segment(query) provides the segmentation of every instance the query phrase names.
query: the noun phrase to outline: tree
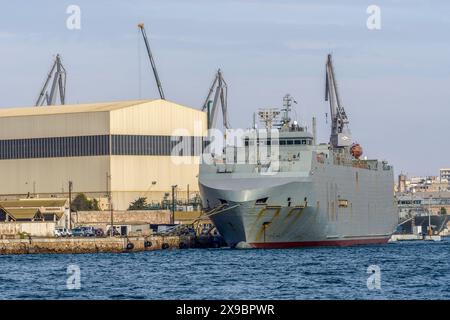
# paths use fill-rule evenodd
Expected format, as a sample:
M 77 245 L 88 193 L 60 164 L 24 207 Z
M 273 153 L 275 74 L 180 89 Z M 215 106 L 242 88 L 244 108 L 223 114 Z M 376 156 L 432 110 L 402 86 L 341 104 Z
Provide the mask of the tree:
M 146 210 L 148 209 L 147 198 L 145 197 L 139 197 L 139 198 L 132 202 L 131 202 L 129 207 L 128 210 Z
M 81 193 L 76 196 L 72 202 L 71 210 L 74 211 L 98 211 L 100 210 L 98 202 L 98 200 L 96 199 L 89 200 L 86 196 L 85 194 Z
M 93 211 L 100 211 L 99 201 L 95 198 L 91 200 L 91 206 Z
M 445 207 L 441 207 L 440 212 L 441 215 L 446 215 L 447 213 L 447 211 Z

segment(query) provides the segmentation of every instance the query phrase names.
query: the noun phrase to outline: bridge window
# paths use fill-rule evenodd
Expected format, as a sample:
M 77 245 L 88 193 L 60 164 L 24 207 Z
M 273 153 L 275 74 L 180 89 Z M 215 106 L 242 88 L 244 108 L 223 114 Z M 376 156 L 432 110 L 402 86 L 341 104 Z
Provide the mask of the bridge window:
M 268 197 L 264 197 L 266 198 L 262 198 L 255 201 L 257 202 L 254 204 L 259 205 L 263 205 L 267 203 Z

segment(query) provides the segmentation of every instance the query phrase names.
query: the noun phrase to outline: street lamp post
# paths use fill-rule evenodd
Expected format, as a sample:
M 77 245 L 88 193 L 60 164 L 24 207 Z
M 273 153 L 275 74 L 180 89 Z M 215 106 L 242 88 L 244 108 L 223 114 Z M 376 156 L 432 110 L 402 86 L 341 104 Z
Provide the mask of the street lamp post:
M 172 185 L 172 207 L 170 220 L 170 224 L 174 224 L 175 207 L 175 190 L 177 187 L 177 185 Z
M 72 181 L 69 181 L 69 230 L 73 229 L 72 228 L 72 214 L 71 216 L 72 210 L 72 189 L 73 185 Z
M 432 236 L 431 219 L 431 205 L 432 195 L 429 196 L 429 200 L 428 217 L 428 233 L 430 237 Z
M 187 193 L 186 208 L 186 212 L 187 210 L 187 209 L 190 203 L 189 203 L 190 201 L 189 190 L 190 192 L 189 188 L 189 184 L 187 184 Z
M 107 181 L 106 179 L 107 184 L 107 188 L 108 198 L 110 210 L 110 237 L 114 237 L 114 229 L 113 210 L 112 196 L 111 187 L 111 176 L 107 171 L 106 175 Z

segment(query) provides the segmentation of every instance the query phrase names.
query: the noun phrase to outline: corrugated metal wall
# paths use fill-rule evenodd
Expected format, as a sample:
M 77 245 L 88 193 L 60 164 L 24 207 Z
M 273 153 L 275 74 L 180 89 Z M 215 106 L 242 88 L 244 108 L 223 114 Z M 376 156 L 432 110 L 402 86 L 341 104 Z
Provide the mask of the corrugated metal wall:
M 62 114 L 40 115 L 13 117 L 0 117 L 0 139 L 40 138 L 47 137 L 61 137 L 87 135 L 100 135 L 109 133 L 109 112 L 89 112 L 85 113 L 72 113 Z
M 129 202 L 140 196 L 146 196 L 154 200 L 159 198 L 166 192 L 170 192 L 171 186 L 177 184 L 184 191 L 188 183 L 192 192 L 198 191 L 197 177 L 198 173 L 198 157 L 182 157 L 190 163 L 177 164 L 170 156 L 129 156 L 111 156 L 45 158 L 10 160 L 0 160 L 0 174 L 2 182 L 0 186 L 0 196 L 6 195 L 34 193 L 41 194 L 60 194 L 68 191 L 67 185 L 69 180 L 73 180 L 74 192 L 97 193 L 106 192 L 106 174 L 111 173 L 112 190 L 116 209 L 127 209 Z M 92 105 L 92 112 L 87 104 L 82 106 L 83 112 L 62 113 L 50 114 L 29 111 L 20 116 L 11 116 L 12 112 L 7 116 L 0 116 L 0 140 L 13 139 L 78 136 L 111 134 L 201 136 L 206 134 L 206 113 L 163 100 L 144 102 L 116 104 L 108 110 L 98 104 Z M 75 110 L 73 106 L 66 110 Z M 61 106 L 61 111 L 66 107 Z

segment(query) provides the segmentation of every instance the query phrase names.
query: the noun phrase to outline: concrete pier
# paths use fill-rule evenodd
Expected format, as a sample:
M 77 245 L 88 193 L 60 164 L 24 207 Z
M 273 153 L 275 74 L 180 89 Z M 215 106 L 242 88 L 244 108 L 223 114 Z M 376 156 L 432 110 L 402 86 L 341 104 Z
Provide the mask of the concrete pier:
M 393 235 L 392 235 L 389 241 L 390 242 L 405 241 L 423 241 L 421 240 L 428 241 L 441 241 L 442 239 L 440 235 L 434 235 L 428 236 L 430 235 L 412 234 L 395 234 Z
M 0 240 L 0 255 L 11 254 L 32 254 L 55 253 L 65 254 L 88 253 L 119 253 L 156 250 L 186 248 L 192 248 L 195 244 L 195 239 L 188 236 L 150 236 L 146 237 L 136 237 L 124 238 L 120 237 L 106 238 L 41 238 Z
M 393 234 L 390 239 L 389 242 L 406 241 L 412 241 L 421 240 L 423 239 L 422 235 L 418 234 Z

